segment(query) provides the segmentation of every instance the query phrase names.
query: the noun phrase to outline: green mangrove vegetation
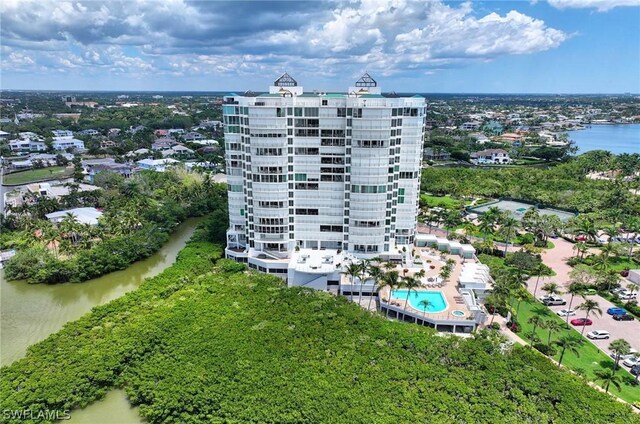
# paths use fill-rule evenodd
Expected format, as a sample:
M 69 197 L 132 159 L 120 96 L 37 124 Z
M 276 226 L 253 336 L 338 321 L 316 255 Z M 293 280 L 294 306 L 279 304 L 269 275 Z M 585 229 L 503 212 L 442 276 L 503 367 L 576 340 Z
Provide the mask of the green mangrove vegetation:
M 149 423 L 253 422 L 575 422 L 640 423 L 640 418 L 625 405 L 588 386 L 582 379 L 557 367 L 536 351 L 519 346 L 509 347 L 495 331 L 485 330 L 468 339 L 438 336 L 430 329 L 387 320 L 331 294 L 303 288 L 287 288 L 279 278 L 246 270 L 244 266 L 222 258 L 222 248 L 209 241 L 219 236 L 219 221 L 210 217 L 178 257 L 177 263 L 156 277 L 146 280 L 140 288 L 95 310 L 29 349 L 26 357 L 0 370 L 0 401 L 3 409 L 62 410 L 84 407 L 116 387 L 124 388 L 131 403 L 140 406 L 140 413 Z

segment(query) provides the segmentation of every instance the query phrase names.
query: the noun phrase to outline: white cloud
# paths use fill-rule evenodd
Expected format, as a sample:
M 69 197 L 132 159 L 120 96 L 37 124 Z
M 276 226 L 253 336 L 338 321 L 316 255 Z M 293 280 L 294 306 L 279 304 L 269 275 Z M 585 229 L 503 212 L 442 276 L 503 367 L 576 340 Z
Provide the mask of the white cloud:
M 109 1 L 5 0 L 0 5 L 3 20 L 1 29 L 2 43 L 17 53 L 31 56 L 35 67 L 72 69 L 81 68 L 101 72 L 141 74 L 147 73 L 191 75 L 200 74 L 242 75 L 288 70 L 317 75 L 349 74 L 365 68 L 384 75 L 408 73 L 415 70 L 427 72 L 431 69 L 488 60 L 507 55 L 530 54 L 556 48 L 569 37 L 563 31 L 549 27 L 542 21 L 513 10 L 505 14 L 490 13 L 479 17 L 471 2 L 448 5 L 439 0 L 424 2 L 405 0 L 363 0 L 338 3 L 334 2 L 188 2 L 184 0 L 157 1 L 149 0 Z
M 607 11 L 616 7 L 623 6 L 640 6 L 640 0 L 548 0 L 549 4 L 558 9 L 573 8 L 594 8 L 601 12 Z

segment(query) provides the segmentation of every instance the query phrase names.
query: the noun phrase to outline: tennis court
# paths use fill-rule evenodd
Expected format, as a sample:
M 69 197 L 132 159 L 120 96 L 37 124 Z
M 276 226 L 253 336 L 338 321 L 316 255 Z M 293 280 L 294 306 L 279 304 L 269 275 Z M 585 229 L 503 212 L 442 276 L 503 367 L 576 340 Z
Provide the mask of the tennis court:
M 501 210 L 510 212 L 514 218 L 520 220 L 526 211 L 530 208 L 536 206 L 529 204 L 511 200 L 501 200 L 485 204 L 472 208 L 468 208 L 468 212 L 482 214 L 488 211 L 492 207 L 496 207 Z M 562 221 L 566 221 L 575 215 L 574 213 L 555 209 L 540 208 L 536 208 L 541 215 L 557 215 Z

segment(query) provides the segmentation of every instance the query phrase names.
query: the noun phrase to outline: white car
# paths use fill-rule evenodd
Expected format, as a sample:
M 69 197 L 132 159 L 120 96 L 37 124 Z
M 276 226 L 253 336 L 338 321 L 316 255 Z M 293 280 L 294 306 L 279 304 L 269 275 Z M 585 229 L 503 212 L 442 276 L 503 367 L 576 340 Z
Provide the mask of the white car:
M 632 293 L 628 292 L 626 293 L 622 293 L 618 294 L 619 299 L 624 300 L 630 300 L 635 299 L 637 294 L 636 293 Z
M 560 316 L 564 317 L 571 316 L 575 316 L 576 314 L 575 310 L 571 309 L 564 309 L 557 311 L 557 313 Z
M 586 336 L 590 339 L 608 339 L 610 338 L 610 334 L 608 331 L 600 330 L 596 330 L 589 332 Z
M 640 364 L 640 357 L 636 356 L 631 356 L 633 357 L 628 358 L 623 361 L 623 364 L 628 367 L 632 367 L 636 365 Z
M 623 361 L 629 358 L 632 358 L 637 355 L 638 351 L 632 348 L 633 349 L 630 349 L 629 353 L 621 356 L 619 360 Z M 616 353 L 612 352 L 611 351 L 610 356 L 611 358 L 616 359 Z

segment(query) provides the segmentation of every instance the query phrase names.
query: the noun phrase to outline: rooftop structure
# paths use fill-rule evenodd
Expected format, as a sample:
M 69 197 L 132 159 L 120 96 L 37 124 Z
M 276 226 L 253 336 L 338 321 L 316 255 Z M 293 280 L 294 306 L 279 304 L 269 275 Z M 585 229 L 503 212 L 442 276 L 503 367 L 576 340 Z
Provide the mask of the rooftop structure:
M 98 220 L 103 214 L 103 213 L 94 208 L 88 207 L 84 207 L 82 208 L 78 208 L 50 213 L 45 215 L 47 219 L 54 223 L 59 223 L 66 217 L 70 215 L 74 217 L 76 221 L 83 224 L 94 225 L 98 225 Z

